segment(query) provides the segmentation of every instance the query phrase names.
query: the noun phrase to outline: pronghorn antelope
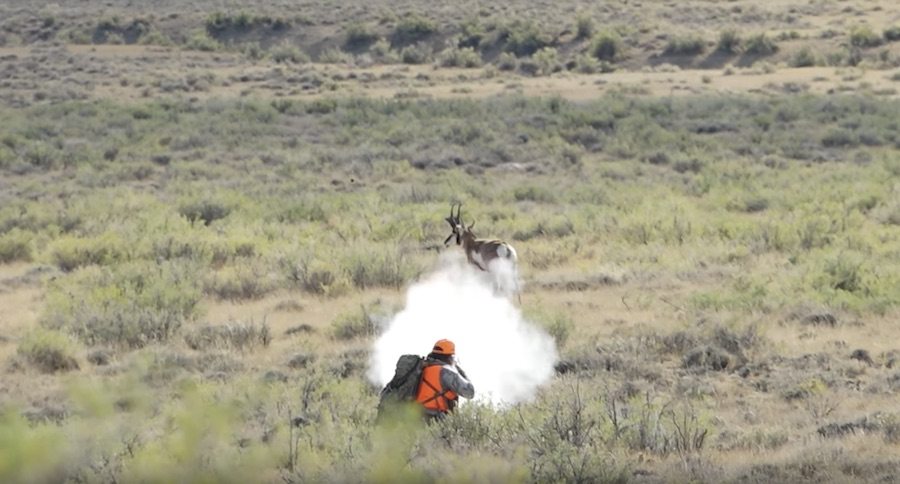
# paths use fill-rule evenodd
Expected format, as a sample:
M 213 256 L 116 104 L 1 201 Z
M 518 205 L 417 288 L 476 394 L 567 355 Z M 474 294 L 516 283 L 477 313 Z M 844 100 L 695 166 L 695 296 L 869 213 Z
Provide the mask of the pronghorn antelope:
M 489 271 L 491 262 L 498 259 L 509 261 L 514 269 L 517 261 L 517 255 L 515 249 L 509 244 L 503 241 L 495 240 L 478 239 L 473 232 L 474 222 L 467 227 L 462 222 L 460 218 L 461 204 L 458 204 L 456 215 L 453 214 L 453 205 L 449 217 L 445 219 L 450 225 L 452 232 L 444 242 L 446 246 L 455 235 L 457 245 L 461 245 L 465 251 L 468 261 L 483 271 Z

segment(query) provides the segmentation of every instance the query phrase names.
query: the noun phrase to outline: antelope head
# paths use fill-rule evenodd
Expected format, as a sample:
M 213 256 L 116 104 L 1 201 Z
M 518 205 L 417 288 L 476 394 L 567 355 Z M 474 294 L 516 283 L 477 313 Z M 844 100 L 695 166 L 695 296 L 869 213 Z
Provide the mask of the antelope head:
M 467 227 L 462 222 L 460 218 L 461 204 L 457 204 L 456 214 L 453 213 L 453 206 L 451 206 L 451 212 L 449 217 L 445 218 L 452 230 L 451 234 L 445 239 L 444 244 L 448 245 L 452 238 L 456 237 L 456 244 L 461 246 L 463 238 L 467 234 L 471 234 L 471 230 L 475 224 L 474 222 Z

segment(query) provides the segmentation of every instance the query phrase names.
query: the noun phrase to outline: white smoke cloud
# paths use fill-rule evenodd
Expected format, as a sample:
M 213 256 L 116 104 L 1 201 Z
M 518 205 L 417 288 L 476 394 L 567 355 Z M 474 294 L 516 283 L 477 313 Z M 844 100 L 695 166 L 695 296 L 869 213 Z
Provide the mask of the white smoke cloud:
M 521 312 L 510 300 L 507 279 L 498 288 L 498 280 L 473 268 L 455 254 L 445 256 L 441 262 L 441 268 L 412 285 L 407 292 L 406 307 L 391 320 L 375 343 L 368 373 L 369 380 L 381 387 L 392 378 L 397 360 L 403 354 L 427 355 L 436 340 L 447 338 L 455 343 L 459 365 L 467 374 L 475 387 L 476 398 L 498 404 L 526 401 L 532 397 L 539 386 L 552 377 L 557 356 L 554 340 L 543 331 L 523 319 Z M 503 272 L 503 279 L 509 278 L 510 271 Z

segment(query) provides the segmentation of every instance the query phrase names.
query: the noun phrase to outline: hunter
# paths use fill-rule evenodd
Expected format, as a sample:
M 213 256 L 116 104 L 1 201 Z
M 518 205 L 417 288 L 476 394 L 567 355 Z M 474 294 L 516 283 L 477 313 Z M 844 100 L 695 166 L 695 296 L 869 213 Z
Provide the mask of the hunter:
M 470 400 L 474 395 L 474 387 L 462 369 L 458 367 L 455 357 L 455 343 L 446 339 L 441 339 L 435 343 L 432 351 L 426 358 L 425 366 L 416 396 L 416 401 L 423 405 L 426 417 L 430 420 L 444 416 L 455 409 L 459 395 Z

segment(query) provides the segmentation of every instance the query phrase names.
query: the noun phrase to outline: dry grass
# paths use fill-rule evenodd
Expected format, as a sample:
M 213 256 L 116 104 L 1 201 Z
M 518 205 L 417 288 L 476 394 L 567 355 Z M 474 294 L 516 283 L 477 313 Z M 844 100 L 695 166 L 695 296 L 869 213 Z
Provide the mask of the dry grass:
M 174 50 L 143 46 L 101 46 L 73 46 L 60 50 L 43 65 L 53 75 L 45 75 L 40 71 L 17 71 L 10 76 L 13 85 L 3 93 L 7 98 L 30 104 L 38 99 L 62 99 L 81 98 L 143 102 L 150 96 L 179 95 L 199 100 L 248 95 L 259 98 L 288 99 L 312 99 L 339 96 L 359 96 L 395 99 L 414 91 L 419 98 L 487 98 L 508 93 L 509 83 L 516 83 L 518 92 L 528 96 L 557 96 L 578 101 L 590 100 L 609 92 L 625 92 L 637 88 L 645 96 L 677 96 L 707 94 L 769 93 L 775 94 L 797 89 L 814 94 L 825 94 L 847 90 L 846 69 L 827 67 L 794 68 L 774 66 L 770 69 L 729 67 L 723 70 L 657 68 L 599 74 L 562 73 L 546 78 L 523 77 L 509 73 L 486 75 L 486 69 L 433 68 L 429 65 L 356 67 L 343 65 L 317 65 L 287 66 L 268 61 L 245 65 L 239 56 L 207 53 L 184 53 Z M 898 97 L 896 83 L 881 70 L 859 69 L 851 86 L 889 99 Z M 1 66 L 47 58 L 46 53 L 22 48 L 0 48 L 0 57 L 14 55 L 14 60 L 0 61 Z M 77 86 L 96 81 L 81 66 L 88 66 L 107 72 L 108 80 L 101 89 L 84 89 Z M 320 79 L 310 88 L 296 85 L 297 78 Z M 40 87 L 31 81 L 43 77 Z
M 505 219 L 493 203 L 504 198 L 484 186 L 522 168 L 514 160 L 494 172 L 454 170 L 443 192 L 389 191 L 413 170 L 406 161 L 360 160 L 329 174 L 327 153 L 308 165 L 306 144 L 290 162 L 265 152 L 230 171 L 228 183 L 269 183 L 293 169 L 311 171 L 302 183 L 327 187 L 309 196 L 332 201 L 356 188 L 371 190 L 381 207 L 425 207 L 451 197 L 491 195 L 477 210 L 497 216 L 491 222 L 515 235 L 525 271 L 523 310 L 566 316 L 560 374 L 544 397 L 558 408 L 571 380 L 590 382 L 599 425 L 594 449 L 610 449 L 633 481 L 792 481 L 897 480 L 899 444 L 895 393 L 900 390 L 900 312 L 888 303 L 885 310 L 836 309 L 802 302 L 781 305 L 751 298 L 756 282 L 774 299 L 781 287 L 770 275 L 796 276 L 790 251 L 753 248 L 735 238 L 718 247 L 653 240 L 647 226 L 621 227 L 618 220 L 594 221 L 589 231 L 549 238 L 529 235 L 536 225 Z M 67 45 L 66 31 L 93 28 L 96 18 L 118 16 L 123 20 L 154 15 L 154 27 L 172 39 L 206 22 L 208 4 L 163 0 L 132 6 L 12 0 L 0 6 L 5 33 L 0 44 L 0 103 L 13 109 L 77 100 L 130 106 L 118 136 L 132 136 L 127 118 L 141 119 L 146 101 L 163 100 L 186 110 L 207 101 L 247 99 L 283 114 L 303 106 L 305 115 L 330 114 L 344 98 L 488 100 L 517 91 L 525 97 L 587 101 L 612 93 L 622 99 L 733 95 L 745 99 L 770 99 L 802 93 L 827 101 L 849 92 L 897 102 L 900 41 L 864 49 L 858 67 L 849 67 L 844 47 L 852 30 L 864 24 L 877 33 L 897 23 L 897 2 L 700 1 L 606 4 L 594 2 L 452 2 L 428 7 L 440 43 L 475 11 L 485 18 L 530 20 L 551 37 L 561 59 L 575 58 L 590 46 L 590 37 L 578 39 L 573 12 L 617 31 L 625 47 L 612 72 L 589 74 L 571 68 L 538 78 L 498 69 L 385 64 L 371 52 L 333 54 L 338 63 L 275 62 L 232 45 L 205 52 L 155 45 Z M 360 467 L 358 449 L 378 440 L 366 431 L 375 397 L 362 378 L 371 336 L 348 327 L 348 338 L 335 338 L 335 322 L 368 307 L 397 308 L 404 303 L 403 289 L 345 287 L 324 295 L 288 283 L 235 301 L 205 295 L 200 319 L 186 322 L 178 338 L 138 350 L 72 347 L 79 365 L 64 376 L 45 374 L 19 357 L 20 342 L 38 325 L 55 270 L 41 266 L 60 228 L 55 225 L 34 240 L 36 261 L 0 265 L 0 410 L 15 409 L 31 422 L 66 422 L 73 414 L 86 419 L 107 403 L 109 415 L 154 419 L 191 411 L 185 393 L 195 386 L 234 397 L 247 405 L 230 417 L 248 435 L 226 435 L 213 443 L 236 448 L 302 438 L 310 474 L 299 474 L 281 461 L 268 467 L 267 481 L 338 477 L 360 469 L 314 469 L 336 457 Z M 754 152 L 709 171 L 701 162 L 655 154 L 638 160 L 624 148 L 596 155 L 561 151 L 559 158 L 582 160 L 566 177 L 620 180 L 614 187 L 684 186 L 684 202 L 718 218 L 723 213 L 753 227 L 786 204 L 777 193 L 733 200 L 725 186 L 715 197 L 689 191 L 735 178 L 751 179 L 766 170 L 786 169 L 788 161 Z M 290 4 L 292 26 L 276 46 L 299 49 L 314 58 L 344 42 L 348 20 L 372 30 L 394 28 L 404 12 L 421 10 L 422 0 L 355 2 L 302 1 Z M 175 161 L 156 140 L 133 139 L 137 154 L 103 153 L 104 160 L 139 170 L 122 184 L 157 203 L 178 205 L 176 198 L 200 185 L 181 181 L 220 169 L 188 138 Z M 276 229 L 266 228 L 243 253 L 212 256 L 215 271 L 239 258 L 248 266 L 278 265 L 254 256 L 268 244 L 304 247 L 308 222 L 334 230 L 319 244 L 332 246 L 349 237 L 400 237 L 379 214 L 353 224 L 310 209 Z M 521 415 L 495 413 L 440 430 L 465 435 L 440 450 L 446 457 L 418 456 L 445 465 L 479 453 L 506 463 L 529 455 L 521 441 L 506 435 Z M 629 415 L 675 416 L 669 406 L 700 420 L 692 436 L 703 435 L 701 449 L 678 447 L 667 434 L 641 448 L 613 430 L 614 405 L 627 406 Z M 841 167 L 896 170 L 897 140 L 884 140 L 872 150 L 827 146 L 847 160 L 790 160 L 793 177 L 848 177 Z M 14 182 L 0 181 L 0 202 L 23 201 L 40 187 L 74 180 L 58 198 L 74 200 L 97 189 L 93 168 L 64 166 L 42 173 L 10 174 Z M 744 39 L 763 33 L 778 44 L 778 52 L 759 58 L 714 52 L 719 32 L 735 27 Z M 235 322 L 265 322 L 266 332 L 251 344 L 185 342 L 184 337 Z M 897 200 L 855 200 L 838 193 L 845 222 L 894 219 Z M 530 186 L 510 195 L 519 209 L 538 214 L 558 196 Z M 402 233 L 416 248 L 415 262 L 426 268 L 437 258 L 430 241 L 436 229 L 424 222 L 416 235 Z M 688 30 L 711 43 L 698 55 L 662 55 L 667 45 Z M 897 224 L 886 224 L 876 242 L 863 235 L 840 243 L 860 250 L 893 250 Z M 98 480 L 122 479 L 122 469 L 102 468 L 129 452 L 127 445 L 96 461 Z M 813 44 L 816 66 L 790 69 L 788 62 Z M 632 236 L 633 247 L 613 247 L 606 237 L 612 228 Z M 236 205 L 249 221 L 265 210 L 247 197 Z M 248 5 L 254 15 L 283 16 L 283 5 Z M 641 202 L 619 193 L 616 209 L 631 216 Z M 565 457 L 598 457 L 578 445 L 551 450 Z M 212 222 L 217 236 L 239 230 L 226 217 Z M 613 213 L 605 199 L 572 210 Z M 151 443 L 162 424 L 157 429 L 122 427 Z M 735 302 L 706 298 L 728 285 Z M 854 429 L 842 435 L 822 436 L 826 425 Z M 331 128 L 299 121 L 284 131 Z M 89 399 L 81 385 L 109 385 Z M 489 64 L 499 57 L 499 44 L 483 53 Z M 765 280 L 735 285 L 748 272 Z M 714 356 L 725 363 L 711 364 L 692 355 Z M 832 67 L 827 57 L 834 52 L 844 56 Z M 881 423 L 865 428 L 856 423 L 870 418 Z M 348 435 L 364 442 L 330 442 Z M 868 219 L 868 210 L 876 206 L 884 213 Z M 273 36 L 255 40 L 263 51 Z M 852 186 L 854 196 L 865 193 L 868 186 Z M 824 257 L 813 251 L 800 251 L 805 258 Z M 541 170 L 521 178 L 545 179 Z M 138 390 L 115 386 L 136 381 Z M 48 31 L 49 41 L 30 37 Z M 99 230 L 85 222 L 76 230 Z M 648 422 L 632 420 L 630 430 Z M 259 277 L 282 277 L 274 270 Z

